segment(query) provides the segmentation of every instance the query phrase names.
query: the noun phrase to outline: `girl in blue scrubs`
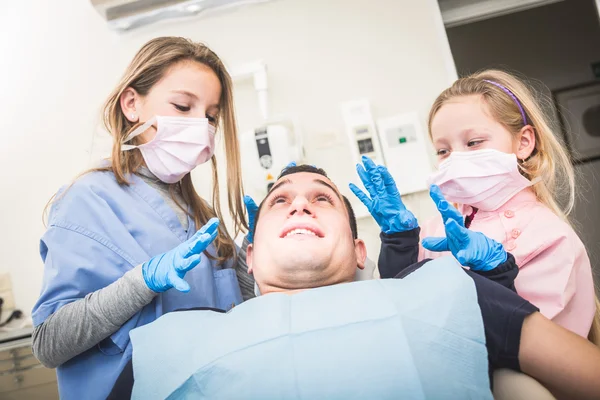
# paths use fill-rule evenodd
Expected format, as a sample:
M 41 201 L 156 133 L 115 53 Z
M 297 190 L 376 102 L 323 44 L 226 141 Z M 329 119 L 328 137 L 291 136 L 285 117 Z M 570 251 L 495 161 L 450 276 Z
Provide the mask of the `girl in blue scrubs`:
M 40 252 L 45 264 L 43 285 L 40 297 L 32 312 L 34 322 L 33 351 L 45 366 L 56 368 L 61 399 L 105 399 L 124 365 L 131 359 L 130 331 L 176 309 L 195 307 L 211 307 L 227 310 L 243 301 L 236 275 L 236 248 L 221 221 L 218 180 L 214 152 L 214 138 L 217 127 L 226 147 L 228 200 L 236 231 L 247 227 L 243 217 L 243 208 L 239 149 L 233 107 L 231 79 L 217 55 L 204 45 L 181 38 L 167 37 L 151 40 L 138 52 L 104 106 L 104 124 L 113 137 L 112 156 L 101 167 L 85 173 L 71 185 L 59 192 L 51 205 L 48 228 L 41 240 Z M 213 208 L 196 193 L 189 173 L 194 167 L 211 160 L 213 172 Z

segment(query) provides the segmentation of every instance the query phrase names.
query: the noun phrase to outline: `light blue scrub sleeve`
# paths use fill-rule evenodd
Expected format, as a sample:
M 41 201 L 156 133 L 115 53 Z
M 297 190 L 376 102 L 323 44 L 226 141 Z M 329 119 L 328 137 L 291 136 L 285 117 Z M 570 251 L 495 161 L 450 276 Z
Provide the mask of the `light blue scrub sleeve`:
M 137 266 L 106 287 L 90 293 L 83 298 L 65 305 L 46 318 L 44 322 L 35 328 L 33 334 L 33 353 L 43 365 L 49 368 L 54 368 L 93 347 L 117 331 L 125 323 L 145 306 L 150 303 L 156 294 L 150 290 L 144 281 L 141 270 L 141 266 Z

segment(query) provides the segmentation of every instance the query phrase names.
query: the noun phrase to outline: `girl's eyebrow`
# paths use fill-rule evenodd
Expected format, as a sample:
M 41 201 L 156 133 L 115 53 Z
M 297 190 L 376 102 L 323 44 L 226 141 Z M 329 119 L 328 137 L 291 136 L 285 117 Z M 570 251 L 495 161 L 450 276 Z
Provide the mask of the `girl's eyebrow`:
M 194 99 L 198 99 L 198 97 L 193 93 L 186 90 L 173 90 L 170 92 L 177 94 L 181 94 L 190 97 Z

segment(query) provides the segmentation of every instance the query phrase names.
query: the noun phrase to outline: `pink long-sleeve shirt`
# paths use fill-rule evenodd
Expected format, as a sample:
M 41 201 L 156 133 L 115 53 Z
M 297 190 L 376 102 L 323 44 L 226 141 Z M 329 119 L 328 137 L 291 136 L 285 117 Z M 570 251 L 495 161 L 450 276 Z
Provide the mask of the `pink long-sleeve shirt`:
M 547 207 L 538 201 L 532 190 L 528 188 L 520 192 L 499 209 L 492 212 L 478 211 L 470 226 L 471 230 L 481 232 L 504 245 L 505 249 L 513 254 L 520 269 L 515 284 L 518 294 L 538 307 L 543 315 L 564 327 L 584 337 L 588 335 L 595 312 L 595 296 L 591 265 L 585 247 L 570 225 L 562 220 Z M 422 226 L 421 238 L 432 236 L 445 236 L 442 218 L 438 215 Z M 419 259 L 440 257 L 445 254 L 431 252 L 420 247 Z M 465 207 L 464 213 L 468 215 L 471 211 L 470 207 Z

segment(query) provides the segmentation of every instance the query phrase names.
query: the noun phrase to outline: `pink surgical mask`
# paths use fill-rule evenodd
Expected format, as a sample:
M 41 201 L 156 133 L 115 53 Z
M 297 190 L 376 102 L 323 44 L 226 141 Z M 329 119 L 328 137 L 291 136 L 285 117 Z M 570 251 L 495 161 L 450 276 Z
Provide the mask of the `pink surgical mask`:
M 484 211 L 493 211 L 499 208 L 520 191 L 536 183 L 539 179 L 530 181 L 519 172 L 516 154 L 510 154 L 491 149 L 462 152 L 452 152 L 449 157 L 440 164 L 437 172 L 433 173 L 428 180 L 429 185 L 437 184 L 448 201 L 464 205 L 468 205 Z
M 211 158 L 214 152 L 214 141 L 215 129 L 206 118 L 196 118 L 155 116 L 134 130 L 122 143 L 121 150 L 126 151 L 136 148 L 140 150 L 148 168 L 158 179 L 169 184 L 177 182 L 197 166 L 206 162 Z M 156 136 L 148 142 L 137 146 L 123 144 L 141 134 L 151 127 L 156 122 Z

